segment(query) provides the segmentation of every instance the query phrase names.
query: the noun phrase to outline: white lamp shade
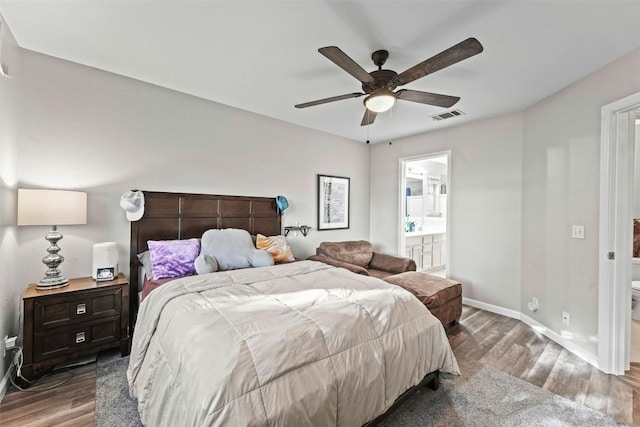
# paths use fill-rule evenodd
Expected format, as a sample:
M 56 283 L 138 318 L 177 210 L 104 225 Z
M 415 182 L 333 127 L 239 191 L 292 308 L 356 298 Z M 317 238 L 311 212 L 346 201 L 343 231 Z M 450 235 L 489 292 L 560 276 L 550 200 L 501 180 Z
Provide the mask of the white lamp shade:
M 61 190 L 18 189 L 18 202 L 17 225 L 21 226 L 28 225 L 64 225 L 87 224 L 87 196 L 86 192 Z
M 366 107 L 370 110 L 377 113 L 384 112 L 388 110 L 395 104 L 396 98 L 395 94 L 393 92 L 386 90 L 382 91 L 376 92 L 366 98 L 364 102 Z

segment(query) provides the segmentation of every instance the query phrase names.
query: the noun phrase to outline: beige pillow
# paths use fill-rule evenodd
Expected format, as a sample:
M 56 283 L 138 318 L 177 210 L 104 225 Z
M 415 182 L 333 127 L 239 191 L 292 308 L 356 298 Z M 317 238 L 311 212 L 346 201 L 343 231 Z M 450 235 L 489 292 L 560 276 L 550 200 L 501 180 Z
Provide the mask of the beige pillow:
M 266 250 L 272 255 L 275 263 L 295 261 L 295 259 L 285 237 L 281 235 L 275 236 L 265 236 L 258 233 L 256 241 L 256 245 L 257 249 Z

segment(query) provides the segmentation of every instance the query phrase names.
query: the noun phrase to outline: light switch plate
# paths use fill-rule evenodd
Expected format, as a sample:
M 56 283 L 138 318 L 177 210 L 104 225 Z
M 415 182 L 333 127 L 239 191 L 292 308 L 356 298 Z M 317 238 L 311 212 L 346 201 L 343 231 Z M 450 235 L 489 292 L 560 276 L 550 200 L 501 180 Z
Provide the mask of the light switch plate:
M 584 239 L 585 237 L 584 230 L 584 226 L 582 225 L 572 225 L 571 236 L 573 238 L 580 239 Z

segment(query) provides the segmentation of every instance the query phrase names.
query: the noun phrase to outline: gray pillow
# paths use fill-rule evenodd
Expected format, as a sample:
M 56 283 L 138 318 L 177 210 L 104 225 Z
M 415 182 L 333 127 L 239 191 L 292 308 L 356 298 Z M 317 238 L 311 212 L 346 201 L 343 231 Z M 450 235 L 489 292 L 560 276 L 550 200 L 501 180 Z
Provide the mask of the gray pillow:
M 250 262 L 253 267 L 262 267 L 274 265 L 274 259 L 271 253 L 265 250 L 255 249 L 257 250 L 253 251 L 250 257 Z
M 136 255 L 143 266 L 145 271 L 145 275 L 148 280 L 153 280 L 152 265 L 150 257 L 150 253 L 148 250 Z
M 215 258 L 209 255 L 202 254 L 196 258 L 194 263 L 195 269 L 198 275 L 212 273 L 218 271 L 218 264 Z
M 229 228 L 220 230 L 216 229 L 207 230 L 202 236 L 201 243 L 201 250 L 200 255 L 208 255 L 217 261 L 218 271 L 273 265 L 273 257 L 267 252 L 256 249 L 250 234 L 247 230 Z

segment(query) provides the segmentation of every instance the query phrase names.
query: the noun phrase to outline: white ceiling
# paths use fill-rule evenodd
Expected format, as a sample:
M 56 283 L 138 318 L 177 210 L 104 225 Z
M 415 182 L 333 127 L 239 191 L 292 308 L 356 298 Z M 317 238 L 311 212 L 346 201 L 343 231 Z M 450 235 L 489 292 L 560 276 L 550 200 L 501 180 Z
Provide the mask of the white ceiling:
M 640 46 L 640 0 L 614 1 L 315 1 L 179 1 L 147 0 L 127 1 L 105 0 L 0 0 L 0 11 L 22 48 L 91 66 L 292 123 L 360 141 L 381 142 L 522 109 L 593 72 Z M 485 52 L 402 87 L 462 97 L 456 106 L 466 115 L 436 123 L 429 117 L 447 110 L 400 100 L 389 113 L 380 114 L 373 126 L 360 127 L 364 109 L 361 97 L 302 109 L 293 108 L 295 104 L 360 91 L 360 83 L 316 51 L 319 47 L 336 45 L 368 71 L 376 69 L 369 57 L 374 50 L 387 49 L 391 54 L 384 68 L 400 72 L 469 37 L 475 37 L 483 44 Z

